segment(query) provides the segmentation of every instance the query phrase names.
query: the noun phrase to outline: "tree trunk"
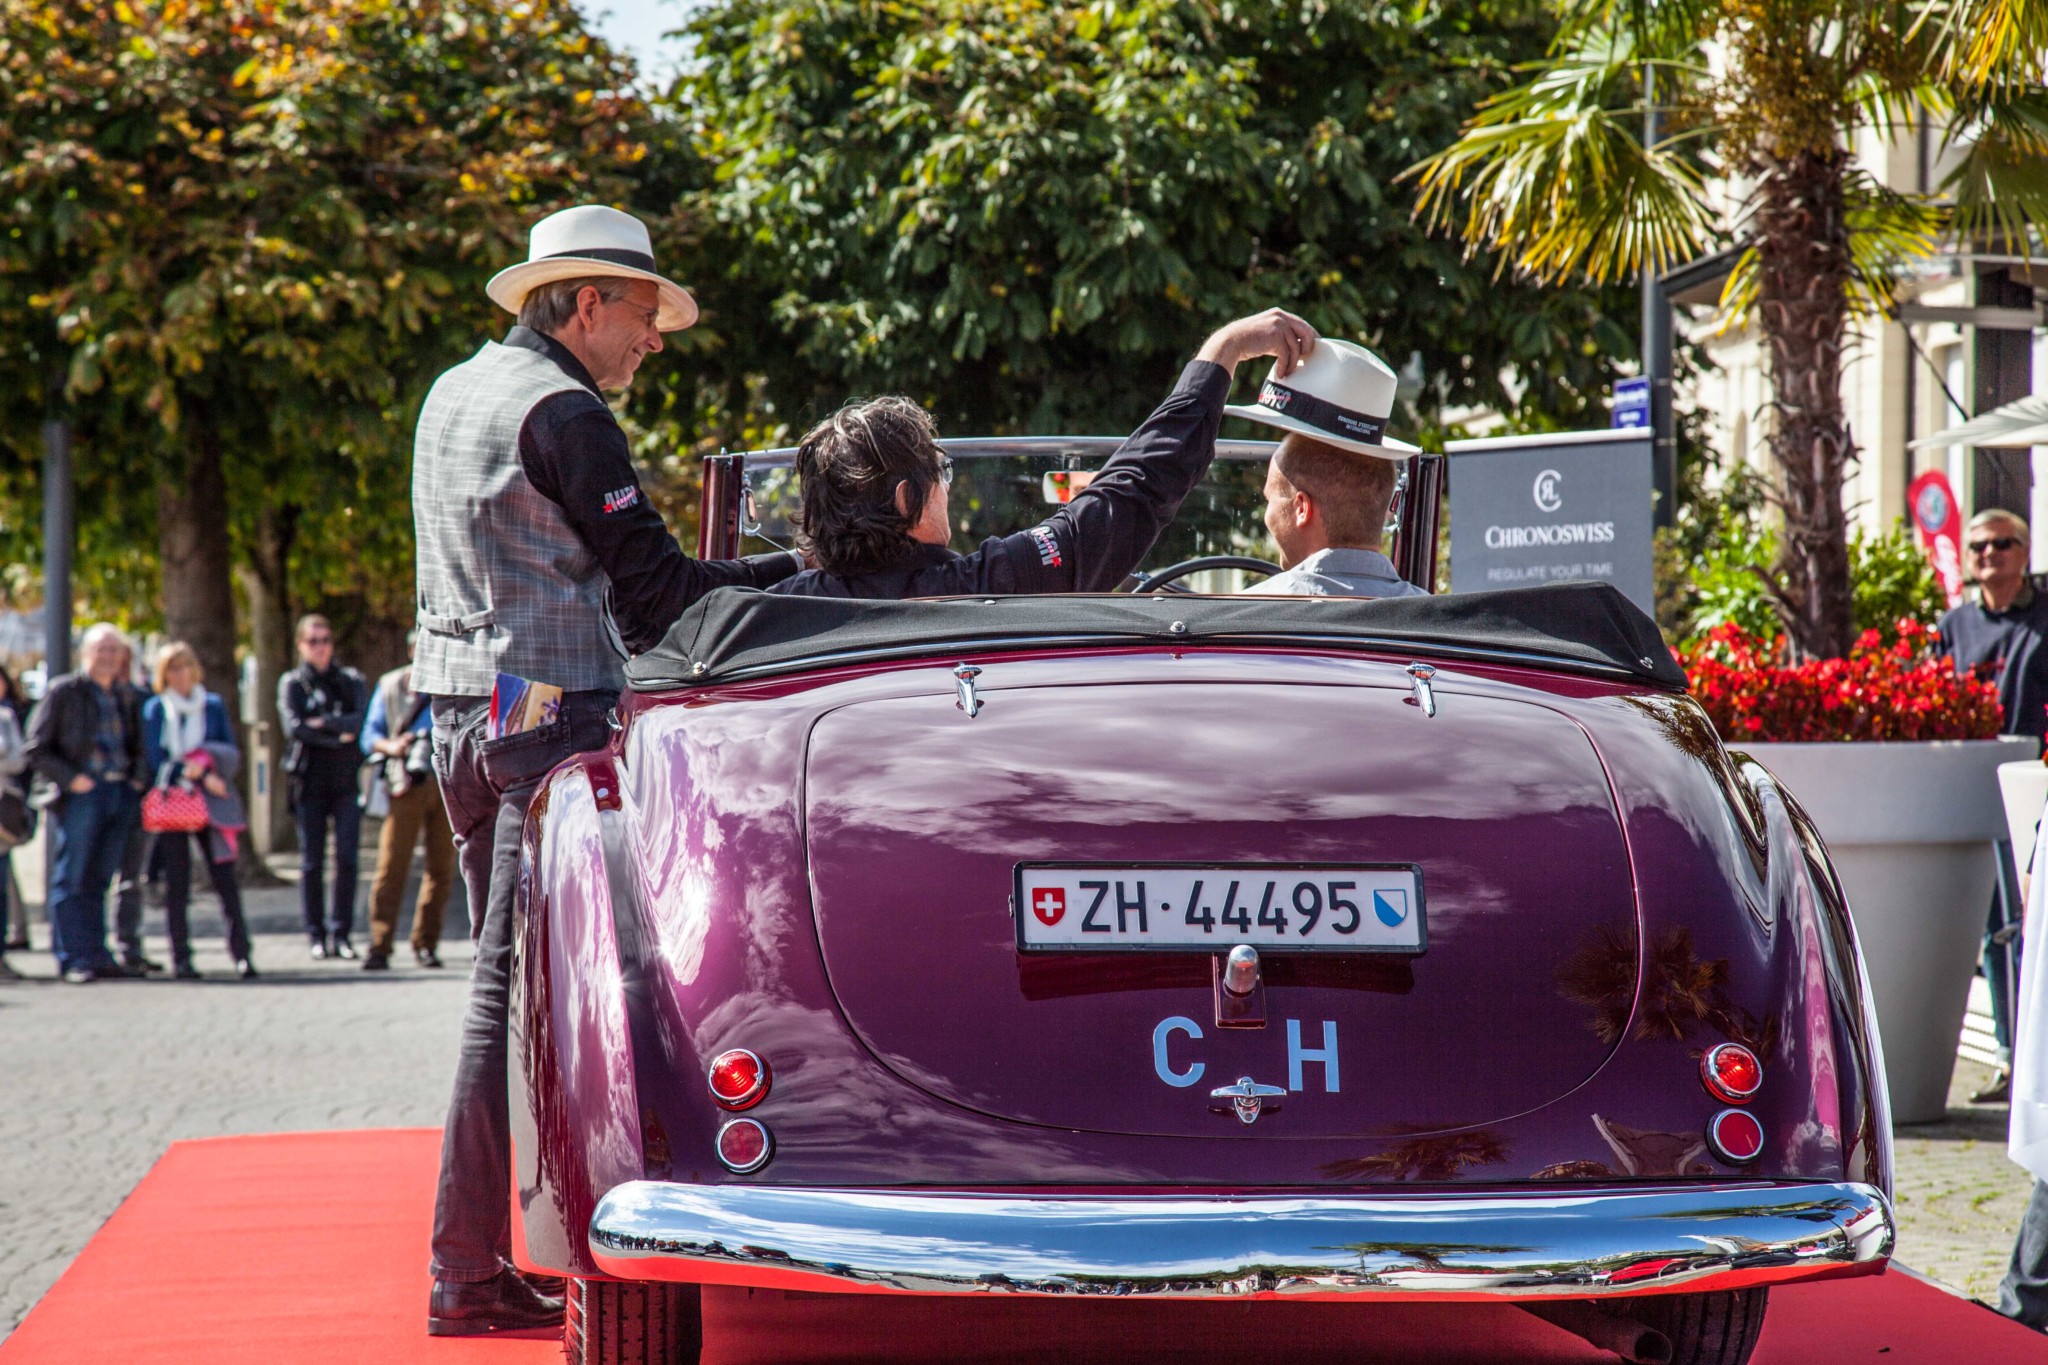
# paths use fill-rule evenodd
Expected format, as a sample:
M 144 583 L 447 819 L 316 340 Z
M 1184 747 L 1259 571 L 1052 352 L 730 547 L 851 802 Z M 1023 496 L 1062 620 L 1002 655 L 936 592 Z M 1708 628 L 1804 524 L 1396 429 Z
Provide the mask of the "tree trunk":
M 294 848 L 295 834 L 289 815 L 284 776 L 275 768 L 284 755 L 277 706 L 277 687 L 282 674 L 292 666 L 293 642 L 288 567 L 296 530 L 297 509 L 289 504 L 267 503 L 257 511 L 254 537 L 240 574 L 249 610 L 256 679 L 255 711 L 270 743 L 272 768 L 268 799 L 272 852 Z
M 192 646 L 205 673 L 205 686 L 222 697 L 231 718 L 239 718 L 239 673 L 236 656 L 236 628 L 228 524 L 228 502 L 218 434 L 200 408 L 188 407 L 179 450 L 157 488 L 158 522 L 166 637 Z
M 1851 266 L 1845 192 L 1846 154 L 1838 150 L 1822 155 L 1802 153 L 1768 166 L 1759 190 L 1755 222 L 1760 271 L 1758 306 L 1775 415 L 1770 440 L 1783 495 L 1784 534 L 1775 576 L 1783 597 L 1777 605 L 1796 657 L 1829 658 L 1845 656 L 1855 638 L 1843 490 L 1845 467 L 1855 453 L 1841 398 L 1841 377 Z

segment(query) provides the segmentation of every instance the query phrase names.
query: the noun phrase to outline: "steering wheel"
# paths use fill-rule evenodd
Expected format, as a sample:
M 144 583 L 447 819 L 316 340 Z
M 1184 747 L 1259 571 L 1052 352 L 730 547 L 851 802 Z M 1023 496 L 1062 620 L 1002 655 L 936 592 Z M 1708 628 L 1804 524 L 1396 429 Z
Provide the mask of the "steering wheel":
M 1212 555 L 1183 560 L 1152 573 L 1139 575 L 1131 590 L 1135 593 L 1169 592 L 1190 593 L 1191 589 L 1178 585 L 1176 580 L 1195 573 L 1220 569 L 1234 569 L 1266 576 L 1280 572 L 1280 565 L 1252 557 L 1235 555 Z

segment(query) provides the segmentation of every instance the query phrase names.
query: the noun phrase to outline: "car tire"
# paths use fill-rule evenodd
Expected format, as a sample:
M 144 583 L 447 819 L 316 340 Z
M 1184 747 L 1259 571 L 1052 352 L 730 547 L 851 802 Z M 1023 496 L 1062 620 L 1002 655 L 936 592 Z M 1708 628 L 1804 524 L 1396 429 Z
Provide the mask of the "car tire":
M 573 1279 L 569 1280 L 563 1349 L 569 1365 L 698 1365 L 702 1336 L 699 1286 L 691 1285 Z
M 1747 1365 L 1755 1348 L 1767 1310 L 1768 1288 L 1634 1298 L 1615 1302 L 1616 1310 L 1661 1333 L 1671 1342 L 1671 1365 Z

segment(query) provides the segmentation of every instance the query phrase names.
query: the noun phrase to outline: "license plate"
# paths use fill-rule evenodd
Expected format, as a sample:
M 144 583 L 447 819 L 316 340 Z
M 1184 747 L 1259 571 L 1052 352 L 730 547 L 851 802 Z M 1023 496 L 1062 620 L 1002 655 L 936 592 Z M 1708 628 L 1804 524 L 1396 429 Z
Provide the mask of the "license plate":
M 1184 864 L 1021 863 L 1016 866 L 1013 908 L 1019 949 L 1025 951 L 1105 951 L 1128 950 L 1226 952 L 1240 942 L 1268 950 L 1359 952 L 1420 955 L 1427 946 L 1421 869 L 1413 864 Z

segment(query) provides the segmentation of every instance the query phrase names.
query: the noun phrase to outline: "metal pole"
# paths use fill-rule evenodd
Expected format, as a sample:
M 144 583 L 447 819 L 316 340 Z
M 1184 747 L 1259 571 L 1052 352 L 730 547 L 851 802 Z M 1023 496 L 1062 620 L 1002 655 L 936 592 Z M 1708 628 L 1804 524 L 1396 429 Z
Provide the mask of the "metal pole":
M 43 489 L 45 661 L 45 682 L 71 670 L 71 634 L 73 607 L 72 570 L 75 535 L 75 512 L 71 425 L 68 418 L 54 411 L 43 427 L 45 454 Z
M 1673 344 L 1672 339 L 1672 303 L 1661 288 L 1651 262 L 1645 259 L 1640 280 L 1642 374 L 1648 379 L 1655 505 L 1653 525 L 1666 528 L 1673 523 L 1677 491 L 1675 434 L 1672 409 Z M 1644 145 L 1646 152 L 1655 147 L 1661 136 L 1654 89 L 1654 68 L 1646 64 L 1643 73 L 1644 115 Z

